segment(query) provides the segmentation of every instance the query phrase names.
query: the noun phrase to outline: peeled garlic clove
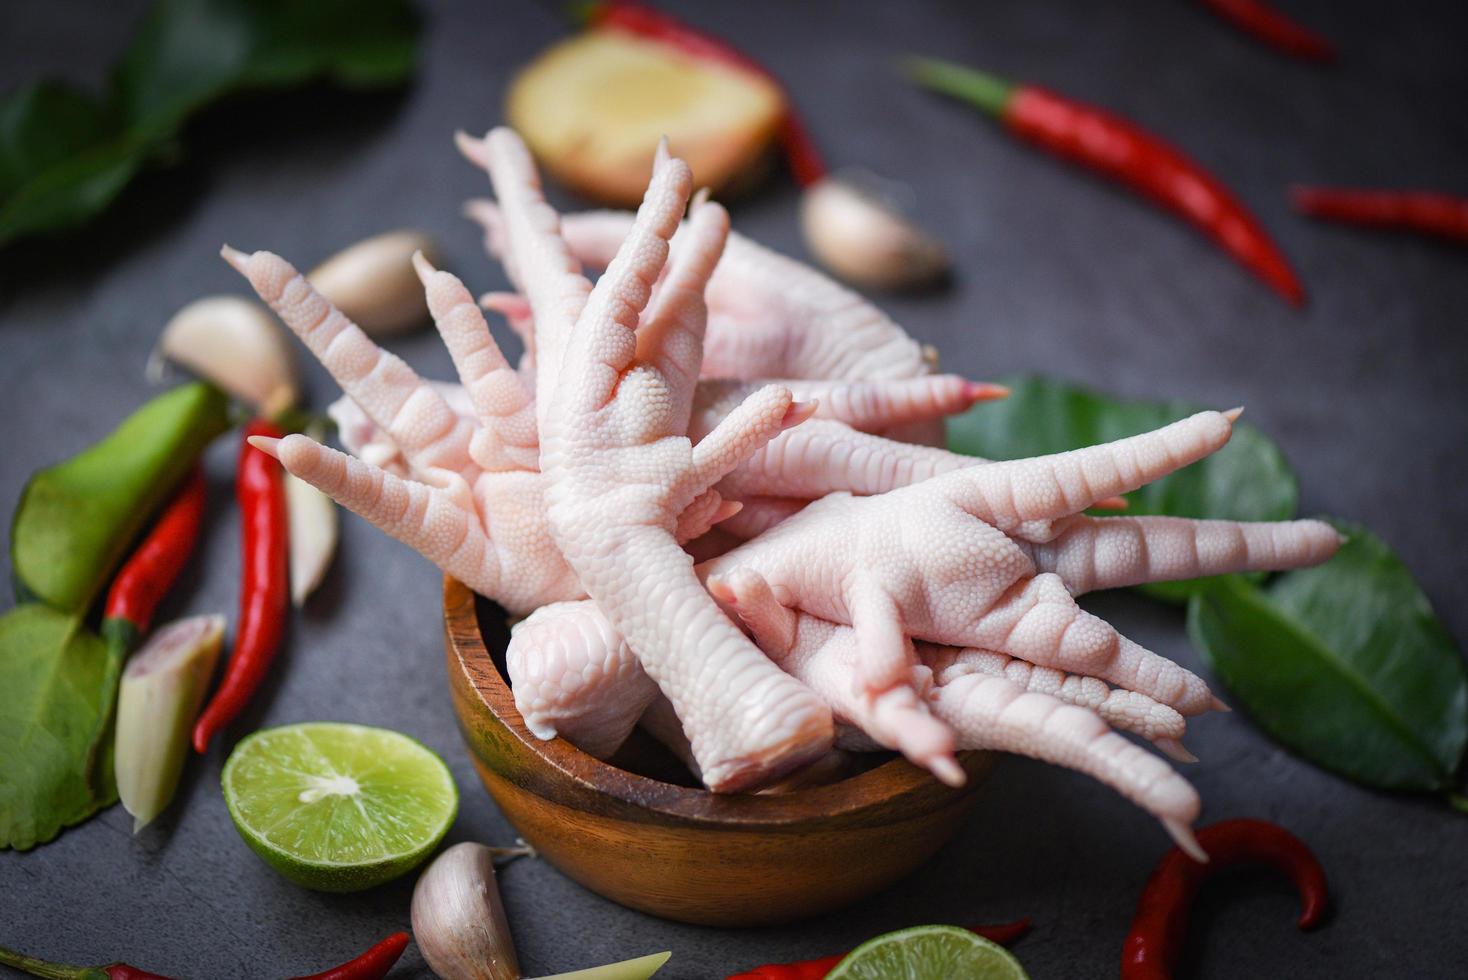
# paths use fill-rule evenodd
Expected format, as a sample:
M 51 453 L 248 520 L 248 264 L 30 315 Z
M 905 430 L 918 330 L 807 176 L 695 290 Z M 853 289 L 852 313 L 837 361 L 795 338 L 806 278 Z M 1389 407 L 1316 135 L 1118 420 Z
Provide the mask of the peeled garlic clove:
M 251 405 L 260 414 L 269 418 L 293 406 L 298 395 L 292 343 L 264 305 L 236 296 L 221 295 L 195 300 L 176 313 L 165 326 L 153 356 L 176 362 Z
M 521 976 L 503 907 L 499 896 L 493 864 L 496 849 L 467 841 L 446 849 L 424 870 L 415 887 L 410 908 L 413 936 L 427 964 L 443 980 L 518 980 Z
M 116 713 L 115 740 L 115 775 L 119 797 L 126 811 L 134 817 L 134 833 L 149 823 L 172 801 L 188 750 L 191 729 L 207 690 L 220 652 L 225 620 L 220 614 L 185 618 L 155 632 L 128 662 L 120 681 Z
M 671 952 L 665 951 L 659 953 L 606 965 L 540 978 L 540 980 L 648 980 L 671 958 Z
M 419 250 L 433 264 L 437 265 L 436 248 L 428 237 L 416 231 L 399 230 L 372 237 L 351 246 L 328 259 L 308 274 L 307 278 L 317 291 L 369 335 L 379 336 L 403 332 L 428 322 L 428 312 L 422 284 L 412 264 L 412 255 Z
M 824 178 L 806 189 L 802 196 L 800 214 L 802 231 L 809 251 L 825 266 L 842 278 L 857 285 L 883 289 L 900 289 L 921 286 L 940 278 L 948 268 L 948 259 L 942 245 L 914 225 L 894 207 L 839 175 Z
M 331 498 L 307 482 L 287 472 L 284 483 L 288 520 L 290 586 L 293 604 L 299 609 L 320 583 L 333 557 L 338 537 L 338 518 L 336 506 Z

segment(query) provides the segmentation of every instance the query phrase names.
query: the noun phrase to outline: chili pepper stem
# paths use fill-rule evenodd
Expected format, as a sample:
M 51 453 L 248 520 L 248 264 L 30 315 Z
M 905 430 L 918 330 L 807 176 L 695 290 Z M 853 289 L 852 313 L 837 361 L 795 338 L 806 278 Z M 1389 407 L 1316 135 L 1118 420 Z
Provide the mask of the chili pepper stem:
M 106 971 L 97 967 L 81 967 L 44 961 L 0 946 L 0 963 L 29 974 L 49 980 L 109 980 Z
M 997 75 L 933 58 L 918 56 L 906 56 L 900 63 L 903 71 L 915 82 L 929 89 L 968 101 L 988 114 L 1000 119 L 1007 110 L 1018 87 L 1016 83 Z

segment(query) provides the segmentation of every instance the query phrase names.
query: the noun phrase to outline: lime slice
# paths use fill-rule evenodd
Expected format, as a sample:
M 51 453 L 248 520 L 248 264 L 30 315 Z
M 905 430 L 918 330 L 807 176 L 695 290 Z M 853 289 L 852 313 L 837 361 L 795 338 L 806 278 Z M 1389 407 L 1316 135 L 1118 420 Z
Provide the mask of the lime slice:
M 879 936 L 857 947 L 827 975 L 826 980 L 976 980 L 1029 980 L 1019 962 L 1004 948 L 989 940 L 954 926 L 929 925 L 909 928 Z
M 224 767 L 221 781 L 227 807 L 239 833 L 256 853 L 283 876 L 306 887 L 331 892 L 358 891 L 396 878 L 420 863 L 440 841 L 457 815 L 458 795 L 451 774 L 440 757 L 414 739 L 393 731 L 351 724 L 319 722 L 265 729 L 248 736 L 235 747 Z

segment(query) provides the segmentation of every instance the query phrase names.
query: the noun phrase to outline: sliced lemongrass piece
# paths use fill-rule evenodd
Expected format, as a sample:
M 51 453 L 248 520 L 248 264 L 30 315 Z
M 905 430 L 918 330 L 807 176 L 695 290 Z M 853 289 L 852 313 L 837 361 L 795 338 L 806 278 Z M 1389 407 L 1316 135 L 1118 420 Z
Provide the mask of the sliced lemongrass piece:
M 331 498 L 308 483 L 290 474 L 286 474 L 284 483 L 289 527 L 289 568 L 292 602 L 298 608 L 304 605 L 306 599 L 320 584 L 333 558 L 338 538 L 338 517 L 336 505 Z
M 380 336 L 404 332 L 428 323 L 428 311 L 422 285 L 412 265 L 412 255 L 419 251 L 437 265 L 435 244 L 423 233 L 411 230 L 397 230 L 368 238 L 339 252 L 316 267 L 306 277 L 318 292 L 369 335 Z
M 261 415 L 271 417 L 293 406 L 297 397 L 297 379 L 291 342 L 270 312 L 260 303 L 237 296 L 222 295 L 200 298 L 181 309 L 167 322 L 149 361 L 148 374 L 155 380 L 161 377 L 165 360 L 175 362 L 252 406 Z
M 205 695 L 219 655 L 225 623 L 222 615 L 203 615 L 180 620 L 156 631 L 128 662 L 120 681 L 115 737 L 115 768 L 118 793 L 125 810 L 134 817 L 134 834 L 165 809 L 175 793 L 188 748 L 191 728 Z
M 606 965 L 540 978 L 540 980 L 648 980 L 665 964 L 672 955 L 670 951 L 662 952 Z

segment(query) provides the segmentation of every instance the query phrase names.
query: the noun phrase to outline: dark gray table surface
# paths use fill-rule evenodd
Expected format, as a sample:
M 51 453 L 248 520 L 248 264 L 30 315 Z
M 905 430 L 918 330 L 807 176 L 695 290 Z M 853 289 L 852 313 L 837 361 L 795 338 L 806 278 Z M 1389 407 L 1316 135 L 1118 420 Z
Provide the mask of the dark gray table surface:
M 1238 405 L 1282 446 L 1302 478 L 1302 511 L 1364 520 L 1403 555 L 1455 636 L 1468 637 L 1467 491 L 1468 251 L 1304 222 L 1287 212 L 1282 189 L 1292 180 L 1468 189 L 1468 7 L 1451 0 L 1410 5 L 1291 0 L 1280 5 L 1339 39 L 1343 64 L 1331 71 L 1296 63 L 1249 42 L 1188 1 L 793 4 L 749 0 L 688 11 L 774 66 L 790 84 L 830 156 L 910 183 L 921 222 L 949 242 L 958 271 L 947 291 L 879 301 L 916 336 L 941 348 L 947 368 L 980 378 L 1020 369 L 1049 372 L 1127 395 Z M 29 471 L 87 446 L 151 393 L 142 373 L 147 349 L 167 316 L 194 297 L 244 285 L 216 256 L 220 243 L 276 250 L 305 266 L 366 235 L 407 224 L 430 229 L 472 289 L 504 286 L 457 207 L 487 183 L 453 151 L 450 133 L 497 123 L 510 73 L 567 28 L 555 3 L 449 4 L 431 3 L 417 81 L 400 95 L 345 96 L 328 90 L 231 105 L 192 126 L 184 161 L 140 180 L 104 220 L 61 243 L 32 243 L 0 253 L 0 498 L 8 510 Z M 507 843 L 515 836 L 475 779 L 449 708 L 440 642 L 440 578 L 424 560 L 347 515 L 338 560 L 323 591 L 294 622 L 276 673 L 239 724 L 187 773 L 176 804 L 140 837 L 117 807 L 29 854 L 0 853 L 0 942 L 73 963 L 122 958 L 174 976 L 271 978 L 326 967 L 407 923 L 412 877 L 360 895 L 328 896 L 296 888 L 262 865 L 236 836 L 218 791 L 218 772 L 232 740 L 261 725 L 330 718 L 387 726 L 419 737 L 450 761 L 464 800 L 449 839 Z M 671 924 L 622 909 L 576 886 L 545 863 L 519 861 L 500 878 L 525 972 L 547 974 L 668 947 L 667 978 L 712 978 L 755 963 L 831 953 L 887 929 L 929 921 L 978 922 L 1033 916 L 1037 928 L 1016 950 L 1034 978 L 1112 976 L 1139 888 L 1168 841 L 1149 817 L 1094 781 L 1029 761 L 1004 759 L 960 837 L 910 879 L 844 912 L 779 929 L 731 931 Z M 1197 720 L 1189 742 L 1203 760 L 1188 771 L 1205 800 L 1203 821 L 1251 815 L 1280 821 L 1311 842 L 1330 873 L 1337 910 L 1326 929 L 1299 935 L 1289 887 L 1264 875 L 1224 882 L 1203 901 L 1186 974 L 1199 977 L 1431 977 L 1460 975 L 1468 955 L 1468 823 L 1437 801 L 1366 792 L 1291 756 L 1236 713 Z M 1309 309 L 1293 312 L 1189 229 L 1116 189 L 1014 143 L 972 113 L 910 89 L 889 69 L 895 52 L 945 54 L 1089 98 L 1164 131 L 1236 189 L 1277 237 L 1311 289 Z M 125 41 L 142 3 L 0 3 L 0 91 L 46 72 L 95 83 Z M 183 586 L 161 614 L 236 610 L 237 544 L 230 480 L 236 444 L 223 439 L 208 456 L 212 503 L 207 538 Z M 1197 669 L 1178 609 L 1118 594 L 1090 604 L 1143 644 Z M 783 177 L 732 209 L 738 229 L 798 256 L 794 188 Z M 450 362 L 431 330 L 390 344 L 424 374 L 449 377 Z M 301 353 L 314 405 L 335 397 L 334 384 Z M 413 948 L 393 976 L 429 975 Z

